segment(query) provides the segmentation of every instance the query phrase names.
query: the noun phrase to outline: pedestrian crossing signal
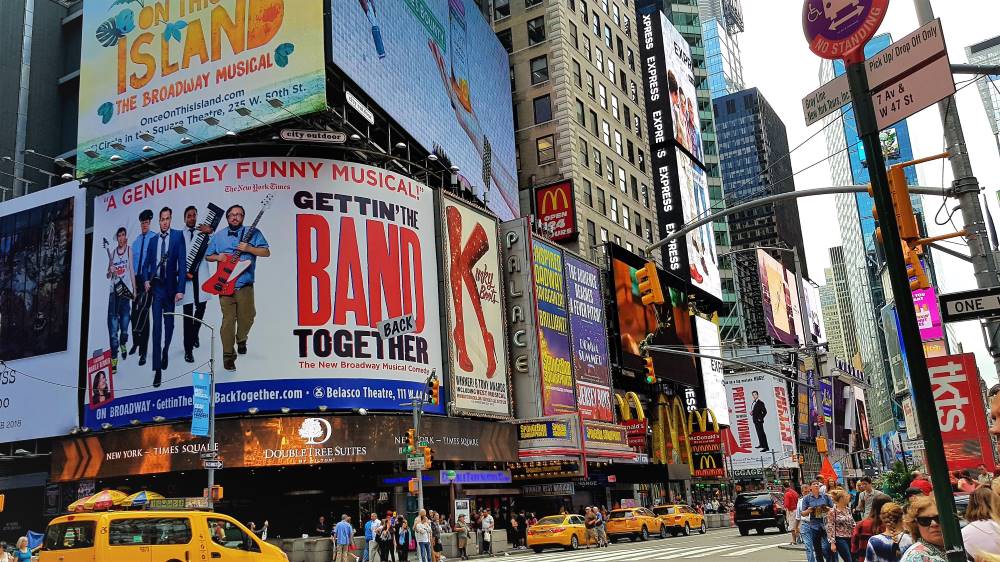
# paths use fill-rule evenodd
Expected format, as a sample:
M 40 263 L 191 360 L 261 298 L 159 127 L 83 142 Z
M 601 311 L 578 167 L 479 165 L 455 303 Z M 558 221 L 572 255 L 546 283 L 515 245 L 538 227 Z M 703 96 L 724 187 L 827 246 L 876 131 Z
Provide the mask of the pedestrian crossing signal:
M 418 494 L 418 482 L 416 478 L 411 478 L 408 482 L 408 492 L 412 494 Z
M 657 379 L 654 371 L 653 362 L 652 358 L 648 356 L 644 358 L 646 377 L 645 375 L 645 379 L 648 384 L 655 384 Z

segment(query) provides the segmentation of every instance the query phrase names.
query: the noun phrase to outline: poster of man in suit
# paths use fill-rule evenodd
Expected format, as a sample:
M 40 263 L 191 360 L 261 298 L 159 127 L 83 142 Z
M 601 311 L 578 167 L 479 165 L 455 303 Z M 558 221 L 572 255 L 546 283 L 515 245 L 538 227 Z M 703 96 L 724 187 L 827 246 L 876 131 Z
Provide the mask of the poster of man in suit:
M 731 425 L 727 430 L 730 434 L 725 437 L 734 470 L 759 470 L 763 467 L 789 468 L 797 466 L 795 432 L 791 411 L 790 393 L 784 380 L 769 374 L 757 372 L 727 375 L 724 379 Z

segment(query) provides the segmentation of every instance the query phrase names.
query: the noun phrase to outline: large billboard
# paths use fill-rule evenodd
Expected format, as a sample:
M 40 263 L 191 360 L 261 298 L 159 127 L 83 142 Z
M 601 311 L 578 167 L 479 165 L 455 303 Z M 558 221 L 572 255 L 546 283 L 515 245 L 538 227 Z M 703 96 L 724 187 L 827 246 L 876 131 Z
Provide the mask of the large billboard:
M 222 360 L 216 367 L 217 412 L 221 414 L 241 413 L 252 407 L 262 411 L 312 409 L 322 405 L 335 409 L 397 410 L 424 388 L 424 381 L 432 371 L 442 372 L 441 315 L 433 191 L 416 181 L 382 169 L 341 161 L 280 157 L 212 161 L 171 170 L 97 197 L 94 202 L 94 258 L 91 269 L 90 318 L 101 319 L 119 315 L 119 339 L 109 335 L 106 322 L 90 321 L 86 355 L 102 361 L 111 392 L 97 393 L 88 380 L 85 420 L 92 427 L 106 422 L 116 426 L 160 416 L 170 419 L 191 416 L 192 372 L 207 371 L 213 332 L 194 321 L 165 314 L 171 312 L 196 316 L 215 329 Z M 111 255 L 122 254 L 128 281 L 134 280 L 135 298 L 129 307 L 106 283 L 108 269 L 101 240 L 117 240 Z M 382 337 L 379 323 L 392 319 L 404 333 Z M 120 308 L 108 308 L 111 295 L 120 300 Z M 430 410 L 443 413 L 442 404 Z
M 83 4 L 83 25 L 81 50 L 77 172 L 83 177 L 126 162 L 143 159 L 290 117 L 326 108 L 323 8 L 322 0 L 216 0 L 212 2 L 89 0 Z
M 992 438 L 989 433 L 982 393 L 980 389 L 980 379 L 974 353 L 928 358 L 927 363 L 936 409 L 949 470 L 975 469 L 982 463 L 990 473 L 995 469 Z
M 509 61 L 505 50 L 473 0 L 382 1 L 332 0 L 331 21 L 331 58 L 350 78 L 426 149 L 446 158 L 459 169 L 459 177 L 480 196 L 485 194 L 490 208 L 503 221 L 520 215 L 517 184 Z
M 537 319 L 540 363 L 543 416 L 575 412 L 577 406 L 573 373 L 573 357 L 570 341 L 570 323 L 565 290 L 563 256 L 561 249 L 535 238 L 532 242 L 532 250 L 537 308 Z
M 0 205 L 0 390 L 0 442 L 11 442 L 64 434 L 77 424 L 79 372 L 79 347 L 83 294 L 85 198 L 76 181 L 10 200 Z M 100 288 L 107 290 L 107 282 L 100 282 Z
M 713 224 L 708 222 L 686 236 L 689 265 L 688 272 L 692 285 L 720 299 L 722 298 L 721 281 Z M 690 158 L 683 153 L 677 152 L 678 176 L 683 211 L 684 223 L 687 224 L 710 214 L 710 201 L 706 173 Z
M 510 415 L 510 389 L 504 325 L 498 225 L 494 218 L 446 195 L 441 202 L 443 210 L 444 248 L 442 273 L 447 287 L 445 301 L 448 317 L 448 345 L 453 387 L 452 398 L 456 411 L 464 414 L 506 417 Z
M 794 290 L 794 280 L 790 285 L 783 265 L 763 250 L 757 250 L 758 272 L 762 290 L 762 297 L 767 333 L 774 339 L 787 345 L 795 346 L 799 344 L 796 324 L 801 325 L 801 321 L 797 319 L 796 314 L 799 307 L 796 303 L 793 307 L 792 297 L 798 295 Z
M 565 254 L 566 290 L 570 323 L 571 343 L 578 407 L 583 419 L 613 422 L 614 418 L 611 394 L 611 377 L 608 338 L 600 269 L 594 265 L 570 254 Z
M 736 445 L 729 451 L 733 470 L 758 470 L 762 467 L 793 468 L 798 466 L 796 455 L 796 442 L 788 395 L 785 383 L 772 375 L 760 373 L 749 373 L 728 376 L 724 379 L 732 423 L 728 430 L 733 436 L 725 441 Z
M 730 425 L 730 419 L 725 388 L 723 383 L 724 373 L 722 360 L 706 357 L 699 358 L 701 373 L 701 380 L 704 391 L 706 407 L 712 410 L 719 424 Z M 721 357 L 722 350 L 719 327 L 715 322 L 696 316 L 695 323 L 699 352 L 705 355 Z
M 806 281 L 804 283 L 805 301 L 807 309 L 806 320 L 806 327 L 812 335 L 812 341 L 815 343 L 821 343 L 826 341 L 826 337 L 822 309 L 822 305 L 818 287 L 810 282 Z

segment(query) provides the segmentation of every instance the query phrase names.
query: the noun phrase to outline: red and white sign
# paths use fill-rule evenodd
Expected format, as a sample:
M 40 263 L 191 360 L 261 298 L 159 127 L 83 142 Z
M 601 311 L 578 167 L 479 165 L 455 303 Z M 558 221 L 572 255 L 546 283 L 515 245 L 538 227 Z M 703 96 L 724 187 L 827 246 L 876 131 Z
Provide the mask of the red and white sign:
M 989 434 L 976 363 L 972 353 L 931 358 L 927 359 L 930 380 L 949 470 L 975 469 L 982 463 L 990 473 L 996 468 L 992 452 L 992 442 Z
M 619 423 L 627 429 L 627 440 L 630 447 L 646 449 L 646 439 L 648 428 L 648 419 L 626 420 Z
M 535 189 L 535 204 L 536 218 L 542 223 L 543 227 L 551 232 L 550 239 L 558 241 L 574 237 L 577 233 L 573 187 L 572 181 L 564 181 Z
M 577 395 L 577 405 L 578 409 L 585 419 L 603 421 L 613 421 L 614 417 L 614 413 L 612 407 L 611 391 L 609 387 L 577 381 L 576 385 Z
M 688 440 L 692 453 L 717 453 L 722 451 L 722 443 L 721 434 L 716 431 L 714 432 L 697 432 L 689 434 Z

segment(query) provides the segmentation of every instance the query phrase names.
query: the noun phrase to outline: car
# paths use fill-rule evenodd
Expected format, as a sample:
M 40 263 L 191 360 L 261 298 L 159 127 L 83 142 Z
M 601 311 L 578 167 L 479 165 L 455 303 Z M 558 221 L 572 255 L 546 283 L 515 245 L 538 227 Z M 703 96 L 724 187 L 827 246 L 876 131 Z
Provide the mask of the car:
M 633 542 L 637 539 L 645 541 L 653 534 L 658 534 L 661 538 L 666 536 L 666 525 L 650 509 L 640 507 L 611 510 L 606 525 L 606 532 L 610 542 L 615 542 L 620 538 L 629 537 Z
M 663 521 L 664 526 L 668 528 L 670 533 L 674 536 L 681 534 L 689 537 L 692 529 L 698 529 L 701 534 L 707 533 L 707 524 L 704 517 L 689 506 L 684 504 L 673 504 L 656 506 L 653 509 L 654 514 Z
M 771 527 L 776 527 L 780 533 L 785 533 L 787 529 L 786 512 L 783 506 L 783 499 L 777 494 L 769 492 L 750 492 L 737 495 L 735 503 L 735 523 L 741 535 L 745 536 L 749 534 L 750 529 L 756 529 L 758 534 L 763 534 L 764 530 Z
M 38 562 L 136 562 L 141 560 L 176 561 L 217 559 L 250 562 L 288 562 L 288 557 L 278 548 L 261 540 L 233 518 L 219 513 L 203 511 L 123 511 L 65 515 L 53 519 L 46 528 Z
M 585 519 L 579 515 L 554 515 L 541 518 L 536 524 L 528 527 L 527 532 L 527 547 L 532 549 L 537 553 L 548 547 L 562 547 L 568 550 L 576 550 L 580 545 L 586 543 Z

